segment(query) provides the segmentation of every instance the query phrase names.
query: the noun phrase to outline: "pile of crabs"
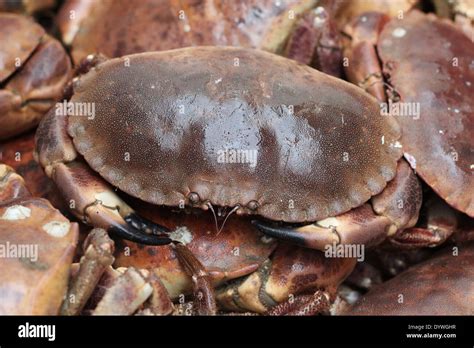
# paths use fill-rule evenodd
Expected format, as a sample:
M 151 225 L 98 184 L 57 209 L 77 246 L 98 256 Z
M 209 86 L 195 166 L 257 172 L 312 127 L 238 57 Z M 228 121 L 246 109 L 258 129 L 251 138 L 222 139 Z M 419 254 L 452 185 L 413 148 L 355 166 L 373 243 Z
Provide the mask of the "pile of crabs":
M 474 314 L 474 3 L 469 0 L 133 0 L 0 1 L 0 314 L 71 315 L 226 315 L 325 315 Z

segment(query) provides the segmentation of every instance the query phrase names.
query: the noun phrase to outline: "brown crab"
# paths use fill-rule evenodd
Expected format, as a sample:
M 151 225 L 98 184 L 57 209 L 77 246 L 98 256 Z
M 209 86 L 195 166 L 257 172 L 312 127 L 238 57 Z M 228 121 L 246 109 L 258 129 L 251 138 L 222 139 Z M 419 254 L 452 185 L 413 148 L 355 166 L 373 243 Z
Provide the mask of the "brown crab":
M 94 105 L 96 112 L 84 116 L 51 110 L 37 131 L 37 159 L 60 188 L 75 215 L 88 224 L 104 228 L 126 239 L 145 244 L 167 244 L 180 239 L 166 228 L 142 218 L 114 192 L 112 186 L 140 199 L 154 204 L 213 210 L 217 206 L 242 215 L 250 214 L 288 223 L 301 223 L 320 220 L 326 221 L 308 230 L 257 223 L 266 233 L 290 238 L 308 246 L 324 250 L 328 244 L 344 243 L 377 244 L 389 234 L 415 223 L 419 208 L 419 185 L 406 164 L 396 165 L 401 153 L 396 144 L 399 135 L 396 123 L 389 117 L 380 117 L 375 100 L 352 85 L 285 58 L 261 51 L 236 48 L 201 47 L 133 55 L 101 62 L 75 81 L 69 107 Z M 193 285 L 200 287 L 199 279 L 206 279 L 207 292 L 211 286 L 208 272 L 202 270 L 202 264 L 190 260 L 192 255 L 182 251 L 181 261 L 198 282 Z M 227 156 L 229 149 L 244 151 L 248 156 L 238 163 Z M 403 208 L 392 208 L 396 197 L 403 198 Z M 382 215 L 377 215 L 366 201 L 376 194 L 373 207 Z M 249 157 L 256 150 L 259 160 Z M 397 174 L 382 194 L 383 187 Z
M 347 53 L 350 62 L 347 71 L 348 78 L 378 98 L 389 109 L 389 113 L 396 115 L 402 131 L 401 141 L 405 157 L 416 172 L 437 194 L 453 207 L 470 216 L 474 216 L 474 186 L 472 140 L 474 136 L 474 118 L 472 85 L 474 78 L 472 55 L 474 51 L 474 43 L 470 40 L 450 22 L 414 10 L 399 18 L 391 19 L 380 13 L 367 13 L 357 18 L 345 31 L 352 37 L 352 43 Z M 447 239 L 456 228 L 429 229 L 417 234 L 420 238 L 417 244 L 434 245 Z M 400 114 L 403 106 L 418 106 L 418 113 Z M 398 235 L 402 238 L 411 231 L 407 230 Z
M 26 188 L 23 179 L 8 166 L 0 163 L 0 266 L 2 270 L 0 274 L 0 292 L 2 300 L 0 304 L 0 314 L 33 315 L 53 315 L 58 314 L 62 300 L 66 292 L 70 269 L 73 258 L 78 236 L 78 227 L 76 223 L 71 223 L 54 208 L 47 200 L 33 197 Z
M 297 0 L 283 1 L 277 4 L 272 0 L 259 1 L 247 0 L 237 2 L 200 0 L 184 1 L 169 0 L 161 1 L 152 0 L 138 1 L 74 1 L 66 1 L 59 14 L 58 21 L 65 43 L 72 46 L 72 57 L 77 64 L 88 55 L 100 52 L 109 57 L 115 57 L 148 51 L 166 50 L 190 46 L 215 45 L 231 45 L 247 47 L 259 47 L 273 23 L 281 15 L 287 15 L 287 11 L 292 10 L 297 14 L 314 6 L 317 1 L 301 1 Z M 125 21 L 116 21 L 122 17 Z M 71 19 L 71 12 L 75 15 Z
M 226 45 L 261 49 L 286 56 L 336 76 L 340 76 L 341 68 L 342 51 L 339 32 L 335 29 L 331 16 L 340 4 L 332 1 L 306 0 L 287 0 L 283 1 L 265 0 L 244 0 L 240 1 L 210 0 L 105 0 L 100 2 L 87 0 L 68 0 L 62 7 L 57 19 L 64 43 L 71 46 L 73 59 L 77 64 L 88 55 L 100 53 L 112 58 L 135 53 L 173 49 L 191 46 L 213 45 L 218 46 Z
M 82 220 L 88 215 L 89 223 L 111 227 L 138 241 L 155 244 L 169 243 L 169 238 L 150 234 L 136 234 L 137 230 L 147 229 L 130 209 L 99 179 L 79 159 L 77 151 L 84 156 L 89 165 L 108 181 L 122 190 L 145 201 L 173 206 L 185 205 L 207 209 L 212 205 L 231 207 L 238 214 L 256 214 L 268 219 L 292 223 L 322 220 L 362 205 L 359 215 L 368 214 L 370 208 L 362 204 L 373 195 L 378 194 L 395 175 L 400 150 L 395 146 L 398 135 L 397 124 L 389 117 L 378 117 L 378 106 L 375 101 L 351 85 L 280 57 L 259 51 L 234 48 L 209 48 L 203 47 L 134 55 L 103 62 L 76 81 L 70 105 L 94 104 L 98 107 L 95 117 L 65 116 L 52 109 L 37 131 L 38 160 L 69 199 L 75 199 L 75 212 Z M 243 164 L 233 163 L 221 152 L 235 145 L 240 150 L 258 150 L 261 160 L 253 166 L 248 156 Z M 413 187 L 408 174 L 402 165 L 398 180 L 390 195 L 397 194 L 399 187 Z M 385 229 L 397 227 L 382 219 L 379 234 L 386 234 Z M 321 238 L 337 242 L 337 234 L 329 230 Z M 140 144 L 155 138 L 157 151 Z M 297 94 L 291 92 L 295 87 L 286 87 L 291 77 L 301 91 Z M 257 125 L 246 113 L 259 115 L 262 119 Z M 373 241 L 374 235 L 366 233 L 360 240 Z M 211 123 L 207 110 L 214 109 L 215 120 Z M 354 127 L 360 130 L 360 139 L 354 139 Z M 112 136 L 120 141 L 119 147 L 108 138 Z M 163 120 L 152 116 L 170 113 Z M 321 91 L 317 97 L 310 91 L 315 88 Z M 198 65 L 201 72 L 189 75 Z M 142 127 L 150 122 L 158 122 L 155 126 Z M 310 117 L 322 118 L 316 124 Z M 160 71 L 161 76 L 153 74 L 147 71 Z M 122 96 L 118 105 L 115 101 L 117 95 Z M 196 120 L 188 115 L 203 115 Z M 273 182 L 271 189 L 262 183 Z M 215 64 L 209 65 L 208 60 L 218 60 Z M 154 100 L 168 100 L 162 105 Z M 120 107 L 120 119 L 115 116 Z M 418 211 L 407 206 L 406 211 Z M 176 86 L 170 91 L 169 82 Z M 177 154 L 171 155 L 175 148 L 179 150 Z M 136 115 L 137 102 L 141 105 Z M 381 206 L 387 197 L 381 197 Z M 255 73 L 262 74 L 255 80 Z M 118 212 L 112 207 L 121 207 Z
M 26 16 L 6 13 L 0 13 L 0 40 L 2 44 L 0 48 L 0 55 L 2 59 L 0 70 L 0 121 L 2 125 L 0 132 L 0 140 L 19 134 L 36 126 L 41 118 L 62 95 L 64 86 L 71 77 L 71 64 L 67 53 L 58 41 L 47 35 L 42 27 Z
M 357 303 L 354 307 L 344 314 L 355 315 L 474 315 L 474 270 L 473 266 L 474 260 L 474 244 L 462 244 L 456 247 L 447 247 L 443 253 L 409 269 L 392 279 L 375 287 Z

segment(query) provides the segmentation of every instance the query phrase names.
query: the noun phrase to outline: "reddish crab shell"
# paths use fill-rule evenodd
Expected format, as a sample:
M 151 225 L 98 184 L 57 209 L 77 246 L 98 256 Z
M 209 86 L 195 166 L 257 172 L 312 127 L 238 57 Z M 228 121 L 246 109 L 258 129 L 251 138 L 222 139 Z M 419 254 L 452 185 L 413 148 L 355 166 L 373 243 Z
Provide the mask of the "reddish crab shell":
M 474 128 L 474 43 L 452 24 L 438 19 L 434 16 L 413 11 L 400 20 L 392 20 L 386 25 L 379 38 L 378 49 L 383 65 L 384 73 L 389 76 L 389 81 L 399 95 L 401 103 L 419 103 L 420 117 L 397 117 L 402 131 L 402 144 L 405 155 L 414 169 L 440 196 L 457 209 L 474 217 L 474 154 L 473 150 Z
M 191 46 L 214 45 L 224 45 L 248 47 L 259 47 L 264 43 L 284 40 L 288 26 L 281 22 L 283 17 L 287 18 L 290 10 L 295 14 L 315 6 L 317 1 L 288 0 L 277 2 L 273 0 L 244 0 L 240 1 L 204 0 L 181 1 L 171 0 L 152 1 L 148 0 L 133 1 L 123 0 L 113 0 L 87 1 L 67 1 L 59 13 L 58 22 L 64 41 L 72 46 L 73 61 L 78 62 L 89 54 L 100 52 L 109 57 L 117 57 L 138 52 L 165 50 Z M 70 11 L 75 11 L 76 16 L 71 20 Z
M 391 117 L 380 115 L 378 102 L 354 86 L 287 59 L 263 51 L 235 48 L 200 47 L 132 55 L 101 63 L 77 81 L 71 101 L 72 105 L 95 105 L 95 117 L 69 116 L 69 133 L 78 152 L 82 154 L 89 165 L 111 184 L 131 195 L 153 204 L 175 206 L 184 203 L 206 208 L 208 203 L 220 206 L 239 207 L 238 213 L 254 213 L 270 219 L 291 222 L 313 221 L 342 213 L 360 205 L 382 190 L 395 173 L 396 165 L 401 153 L 395 144 L 399 136 L 397 124 Z M 236 151 L 242 151 L 247 157 L 236 164 Z M 234 161 L 228 154 L 234 150 Z
M 2 126 L 0 130 L 0 139 L 5 139 L 16 135 L 35 127 L 54 102 L 61 96 L 65 85 L 71 76 L 71 64 L 66 52 L 59 42 L 46 34 L 43 28 L 28 17 L 20 15 L 0 12 L 0 122 Z
M 449 248 L 441 255 L 428 260 L 407 270 L 389 281 L 375 287 L 357 303 L 347 314 L 354 315 L 474 315 L 474 243 L 459 245 L 457 254 L 452 253 L 455 249 Z
M 3 248 L 0 259 L 0 315 L 53 315 L 57 314 L 66 291 L 70 268 L 73 259 L 78 237 L 78 227 L 76 223 L 71 223 L 45 199 L 32 197 L 25 185 L 24 179 L 7 166 L 0 163 L 0 244 Z

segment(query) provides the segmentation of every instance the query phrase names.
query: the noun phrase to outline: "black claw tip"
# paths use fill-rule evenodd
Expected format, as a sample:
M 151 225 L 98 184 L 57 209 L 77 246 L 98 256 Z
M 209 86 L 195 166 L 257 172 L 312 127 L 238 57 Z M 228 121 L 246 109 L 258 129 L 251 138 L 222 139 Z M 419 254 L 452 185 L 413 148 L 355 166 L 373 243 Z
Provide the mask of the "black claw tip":
M 129 225 L 136 229 L 149 234 L 155 235 L 159 235 L 166 234 L 170 232 L 170 230 L 163 226 L 157 224 L 138 215 L 134 213 L 132 213 L 127 216 L 124 219 Z
M 114 225 L 116 226 L 112 226 L 107 230 L 112 234 L 114 234 L 119 237 L 133 242 L 148 245 L 166 245 L 172 243 L 171 239 L 165 235 L 147 234 L 141 231 L 130 226 Z
M 258 220 L 252 220 L 251 223 L 257 227 L 261 232 L 269 236 L 273 237 L 277 239 L 288 241 L 288 242 L 302 246 L 306 246 L 306 241 L 303 235 L 294 228 L 290 226 L 281 225 L 277 225 L 262 221 Z

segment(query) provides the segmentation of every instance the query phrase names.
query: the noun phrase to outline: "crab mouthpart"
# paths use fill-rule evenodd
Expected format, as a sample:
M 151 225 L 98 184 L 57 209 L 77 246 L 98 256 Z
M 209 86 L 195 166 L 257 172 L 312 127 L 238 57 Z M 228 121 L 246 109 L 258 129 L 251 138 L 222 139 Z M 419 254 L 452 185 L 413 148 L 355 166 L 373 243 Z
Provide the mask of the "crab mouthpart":
M 230 212 L 226 214 L 223 222 L 220 227 L 218 226 L 217 215 L 220 217 L 223 215 L 221 213 L 223 208 L 221 207 L 218 208 L 218 214 L 216 215 L 215 211 L 211 203 L 207 201 L 207 205 L 211 211 L 213 215 L 215 222 L 216 231 L 216 235 L 219 235 L 223 229 L 228 219 L 233 213 L 238 211 L 241 207 L 239 204 L 233 207 L 233 208 Z

